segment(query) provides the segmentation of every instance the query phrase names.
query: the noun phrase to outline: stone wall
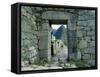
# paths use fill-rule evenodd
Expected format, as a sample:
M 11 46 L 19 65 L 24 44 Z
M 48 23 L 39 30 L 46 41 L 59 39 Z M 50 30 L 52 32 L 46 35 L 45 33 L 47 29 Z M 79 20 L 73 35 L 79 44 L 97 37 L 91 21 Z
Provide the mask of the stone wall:
M 78 16 L 77 15 L 77 11 L 75 11 L 75 13 L 71 15 L 71 17 L 72 18 L 68 19 L 68 30 L 66 34 L 69 34 L 67 35 L 68 37 L 68 50 L 69 56 L 68 54 L 69 59 L 68 57 L 69 60 L 74 59 L 77 57 L 77 43 L 76 39 L 77 41 L 76 33 L 77 35 L 76 28 Z
M 36 62 L 34 60 L 34 56 L 31 55 L 34 55 L 34 50 L 31 51 L 33 51 L 31 54 L 30 50 L 30 48 L 31 50 L 33 46 L 34 47 L 36 52 L 37 52 L 37 55 L 35 55 L 36 58 L 37 56 L 36 61 L 48 60 L 48 62 L 51 58 L 51 31 L 48 20 L 43 19 L 42 16 L 42 8 L 38 7 L 29 7 L 25 6 L 21 8 L 21 48 L 22 52 L 20 53 L 22 53 L 21 57 L 22 61 L 22 65 L 25 65 Z
M 66 23 L 68 26 L 68 30 L 66 32 L 67 37 L 68 41 L 68 54 L 69 59 L 75 59 L 82 60 L 87 62 L 87 64 L 91 65 L 95 65 L 95 12 L 91 10 L 69 10 L 73 12 L 67 12 L 68 9 L 64 9 L 63 11 L 59 11 L 59 9 L 47 8 L 46 9 L 39 7 L 31 7 L 25 6 L 21 8 L 21 42 L 22 58 L 21 56 L 22 62 L 30 63 L 34 62 L 34 56 L 32 58 L 32 54 L 34 51 L 33 49 L 32 53 L 30 53 L 30 49 L 35 48 L 35 50 L 37 53 L 37 55 L 35 55 L 37 57 L 36 60 L 42 60 L 44 59 L 50 61 L 51 59 L 51 28 L 49 22 L 49 20 L 65 20 L 69 21 Z M 48 10 L 53 10 L 51 11 L 46 11 Z M 31 59 L 30 57 L 31 55 Z M 56 10 L 58 11 L 55 11 Z
M 95 66 L 95 11 L 89 10 L 79 10 L 78 15 L 77 28 L 76 26 L 77 30 L 77 55 L 78 53 L 77 59 L 80 59 L 86 61 L 88 64 L 93 66 L 94 64 Z
M 22 61 L 22 64 L 25 65 L 29 63 L 31 63 L 35 61 L 33 60 L 32 62 L 32 58 L 33 59 L 35 58 L 31 56 L 34 55 L 34 50 L 33 53 L 31 53 L 30 48 L 33 47 L 34 47 L 37 52 L 38 50 L 38 45 L 37 34 L 37 30 L 36 21 L 35 23 L 36 18 L 35 13 L 36 13 L 34 9 L 34 12 L 31 7 L 27 7 L 23 6 L 25 7 L 21 7 L 21 48 L 22 52 L 20 53 L 22 53 L 21 57 Z M 26 64 L 25 63 L 26 61 Z

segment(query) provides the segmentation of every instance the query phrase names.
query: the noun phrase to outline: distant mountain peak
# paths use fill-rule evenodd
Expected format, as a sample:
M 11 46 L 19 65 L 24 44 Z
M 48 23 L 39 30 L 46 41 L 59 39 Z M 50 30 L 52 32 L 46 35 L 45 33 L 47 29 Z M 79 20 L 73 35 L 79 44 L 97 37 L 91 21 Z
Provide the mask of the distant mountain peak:
M 56 29 L 52 29 L 52 35 L 54 35 L 54 37 L 57 30 Z
M 56 31 L 55 36 L 57 39 L 60 39 L 63 33 L 64 30 L 65 32 L 65 28 L 62 24 Z

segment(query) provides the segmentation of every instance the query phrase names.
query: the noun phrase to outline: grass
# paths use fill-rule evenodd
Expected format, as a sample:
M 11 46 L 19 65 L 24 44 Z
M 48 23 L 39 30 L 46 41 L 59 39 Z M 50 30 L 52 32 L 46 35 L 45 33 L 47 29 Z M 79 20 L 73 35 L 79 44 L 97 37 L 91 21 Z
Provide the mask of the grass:
M 45 59 L 41 60 L 38 60 L 33 63 L 34 64 L 41 66 L 45 66 L 45 64 L 52 64 L 52 61 L 48 61 Z
M 69 61 L 70 64 L 74 64 L 78 67 L 88 67 L 90 65 L 86 64 L 88 63 L 82 60 L 75 60 L 73 59 Z

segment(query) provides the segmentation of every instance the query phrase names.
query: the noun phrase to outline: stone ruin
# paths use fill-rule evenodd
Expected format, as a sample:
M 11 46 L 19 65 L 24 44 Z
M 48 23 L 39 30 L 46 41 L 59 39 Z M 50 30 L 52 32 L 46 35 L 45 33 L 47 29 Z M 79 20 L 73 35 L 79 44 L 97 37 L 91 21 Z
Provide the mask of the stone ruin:
M 85 62 L 91 66 L 94 66 L 95 64 L 95 11 L 91 10 L 72 9 L 62 8 L 56 8 L 36 7 L 22 6 L 21 9 L 21 51 L 22 49 L 21 54 L 22 52 L 21 58 L 22 62 L 22 66 L 36 62 L 35 61 L 36 58 L 36 61 L 40 61 L 44 59 L 48 61 L 51 61 L 52 57 L 51 52 L 51 33 L 50 20 L 60 20 L 65 21 L 66 19 L 67 23 L 66 23 L 68 26 L 68 30 L 66 34 L 67 34 L 68 46 L 68 60 L 74 59 L 79 60 L 85 61 Z M 35 50 L 32 50 L 33 49 Z M 30 57 L 32 58 L 29 58 Z M 31 62 L 28 62 L 29 61 Z

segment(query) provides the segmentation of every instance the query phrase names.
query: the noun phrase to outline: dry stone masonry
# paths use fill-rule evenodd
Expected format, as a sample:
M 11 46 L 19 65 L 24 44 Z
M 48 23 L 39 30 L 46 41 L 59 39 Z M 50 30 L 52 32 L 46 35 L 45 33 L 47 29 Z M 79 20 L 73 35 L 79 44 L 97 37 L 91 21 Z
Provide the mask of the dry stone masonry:
M 77 29 L 77 52 L 82 54 L 78 55 L 81 57 L 79 59 L 85 60 L 88 64 L 93 65 L 95 65 L 95 11 L 91 10 L 80 10 L 78 13 Z
M 49 62 L 52 60 L 51 51 L 51 31 L 50 20 L 65 20 L 67 21 L 66 25 L 68 25 L 68 29 L 66 32 L 67 39 L 68 43 L 68 57 L 69 61 L 73 59 L 84 61 L 85 61 L 87 65 L 94 66 L 95 64 L 95 11 L 91 10 L 72 9 L 56 8 L 50 8 L 34 7 L 22 6 L 21 9 L 21 48 L 22 46 L 21 51 L 22 49 L 21 53 L 22 67 L 27 66 L 43 60 L 44 61 Z M 33 49 L 35 50 L 32 50 Z

